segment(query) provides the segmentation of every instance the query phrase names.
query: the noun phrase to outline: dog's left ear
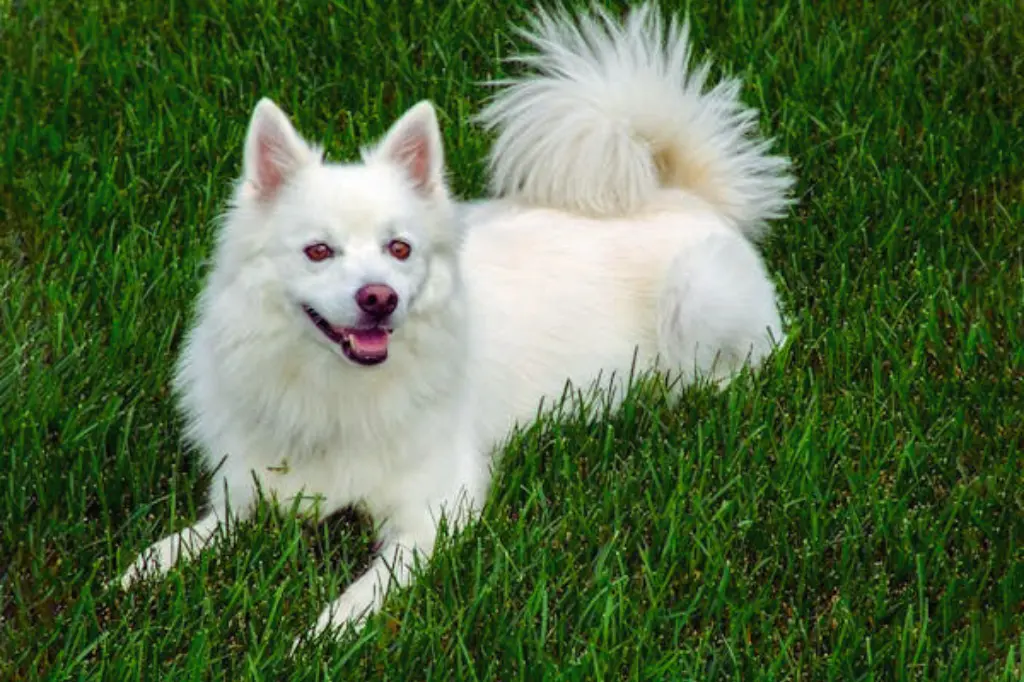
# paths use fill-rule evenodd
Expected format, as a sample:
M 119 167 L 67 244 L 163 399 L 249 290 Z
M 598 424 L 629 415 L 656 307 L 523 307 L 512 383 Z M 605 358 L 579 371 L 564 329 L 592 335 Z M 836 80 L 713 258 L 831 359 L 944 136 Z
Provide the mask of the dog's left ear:
M 426 198 L 444 191 L 444 155 L 439 126 L 434 106 L 428 100 L 423 100 L 408 110 L 389 130 L 375 152 L 376 157 L 399 166 L 405 172 L 416 191 Z

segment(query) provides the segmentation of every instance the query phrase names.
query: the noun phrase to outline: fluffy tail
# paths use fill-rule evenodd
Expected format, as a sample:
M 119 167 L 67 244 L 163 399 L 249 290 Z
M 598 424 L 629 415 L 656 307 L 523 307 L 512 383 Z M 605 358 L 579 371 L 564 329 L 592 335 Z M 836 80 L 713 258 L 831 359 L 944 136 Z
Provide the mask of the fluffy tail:
M 648 3 L 633 9 L 621 24 L 599 8 L 575 18 L 565 12 L 539 12 L 527 29 L 518 31 L 537 49 L 536 53 L 514 58 L 534 69 L 527 77 L 497 83 L 504 86 L 477 117 L 483 126 L 499 132 L 489 159 L 493 193 L 535 205 L 551 207 L 597 217 L 628 214 L 644 207 L 661 187 L 678 188 L 694 193 L 713 205 L 751 239 L 761 236 L 769 220 L 781 216 L 789 204 L 793 180 L 788 159 L 768 153 L 772 143 L 757 134 L 757 112 L 741 103 L 739 79 L 727 79 L 706 90 L 709 62 L 690 68 L 689 24 L 672 19 L 666 28 L 657 8 Z

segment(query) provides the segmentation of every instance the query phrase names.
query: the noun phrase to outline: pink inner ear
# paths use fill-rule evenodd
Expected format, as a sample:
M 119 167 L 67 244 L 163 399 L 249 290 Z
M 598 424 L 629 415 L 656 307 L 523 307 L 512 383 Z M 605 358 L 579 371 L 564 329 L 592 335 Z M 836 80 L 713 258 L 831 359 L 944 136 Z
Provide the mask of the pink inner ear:
M 425 189 L 430 181 L 430 158 L 429 143 L 422 131 L 414 131 L 402 138 L 393 153 L 394 158 L 405 167 L 410 177 L 414 182 L 417 189 Z
M 261 194 L 266 196 L 274 193 L 282 185 L 284 177 L 281 168 L 280 149 L 272 137 L 262 134 L 258 139 L 257 158 L 257 180 Z

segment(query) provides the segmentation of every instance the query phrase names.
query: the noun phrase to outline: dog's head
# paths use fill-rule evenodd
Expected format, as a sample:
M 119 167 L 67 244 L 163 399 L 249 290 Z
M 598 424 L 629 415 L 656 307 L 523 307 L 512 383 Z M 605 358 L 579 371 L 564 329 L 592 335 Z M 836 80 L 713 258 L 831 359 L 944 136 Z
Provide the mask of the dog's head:
M 395 123 L 376 147 L 364 150 L 361 163 L 326 163 L 321 152 L 300 137 L 285 114 L 272 101 L 264 99 L 254 109 L 245 144 L 243 174 L 223 239 L 234 243 L 229 250 L 248 263 L 258 263 L 260 287 L 286 308 L 293 324 L 302 326 L 309 339 L 361 366 L 377 365 L 387 360 L 390 336 L 417 315 L 430 312 L 447 303 L 457 288 L 456 257 L 460 232 L 445 182 L 442 144 L 434 107 L 426 100 L 414 106 Z

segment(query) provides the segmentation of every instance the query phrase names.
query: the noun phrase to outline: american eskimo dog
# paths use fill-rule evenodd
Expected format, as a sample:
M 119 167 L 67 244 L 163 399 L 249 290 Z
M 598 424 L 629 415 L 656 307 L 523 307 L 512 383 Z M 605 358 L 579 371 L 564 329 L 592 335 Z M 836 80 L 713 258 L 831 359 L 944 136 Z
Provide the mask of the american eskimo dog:
M 187 424 L 187 436 L 215 472 L 207 515 L 144 551 L 120 579 L 125 587 L 146 574 L 160 573 L 225 536 L 228 521 L 249 516 L 259 495 L 322 517 L 350 504 L 362 505 L 379 523 L 380 548 L 368 570 L 322 612 L 313 632 L 356 626 L 381 607 L 389 587 L 409 583 L 415 559 L 432 555 L 441 518 L 454 530 L 475 518 L 486 496 L 492 457 L 514 425 L 532 419 L 542 400 L 558 400 L 568 383 L 583 388 L 601 377 L 628 377 L 635 368 L 673 371 L 685 380 L 725 381 L 746 365 L 756 368 L 783 337 L 774 288 L 755 245 L 771 220 L 785 214 L 793 181 L 787 160 L 769 153 L 769 142 L 758 136 L 756 112 L 740 103 L 740 82 L 729 78 L 709 88 L 707 63 L 692 68 L 687 27 L 647 6 L 635 7 L 621 23 L 599 9 L 578 16 L 540 11 L 525 34 L 537 52 L 521 58 L 533 71 L 501 88 L 479 117 L 497 135 L 490 160 L 492 199 L 460 206 L 446 188 L 442 139 L 433 105 L 415 104 L 358 163 L 331 163 L 297 133 L 284 113 L 266 98 L 254 108 L 245 143 L 242 173 L 221 230 L 212 267 L 174 381 Z

